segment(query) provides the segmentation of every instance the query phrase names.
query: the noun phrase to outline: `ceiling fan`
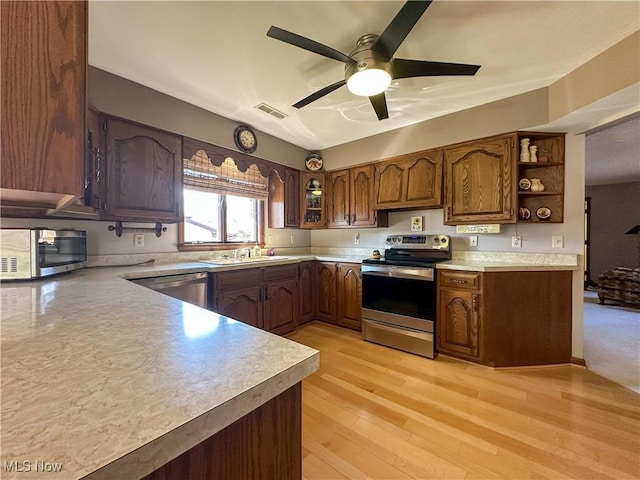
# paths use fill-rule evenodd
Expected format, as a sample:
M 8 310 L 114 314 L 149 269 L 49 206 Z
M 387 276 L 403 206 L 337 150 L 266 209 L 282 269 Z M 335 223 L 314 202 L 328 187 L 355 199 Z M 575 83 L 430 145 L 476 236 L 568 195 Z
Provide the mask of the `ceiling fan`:
M 472 76 L 479 70 L 479 65 L 458 64 L 394 58 L 394 54 L 402 42 L 433 1 L 410 1 L 406 2 L 381 35 L 365 34 L 358 39 L 355 48 L 348 55 L 318 42 L 274 26 L 268 30 L 267 36 L 329 58 L 337 60 L 345 63 L 345 79 L 327 86 L 297 102 L 292 106 L 299 109 L 346 85 L 349 90 L 356 95 L 368 97 L 380 121 L 388 117 L 385 91 L 393 80 L 405 78 L 427 76 L 457 76 L 461 75 Z

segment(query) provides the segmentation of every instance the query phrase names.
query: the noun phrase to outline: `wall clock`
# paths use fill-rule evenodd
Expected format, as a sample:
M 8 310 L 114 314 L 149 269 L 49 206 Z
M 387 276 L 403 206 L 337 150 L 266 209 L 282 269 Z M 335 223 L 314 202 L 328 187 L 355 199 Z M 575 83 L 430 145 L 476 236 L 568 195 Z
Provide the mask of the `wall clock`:
M 310 154 L 306 157 L 305 164 L 306 168 L 311 171 L 316 171 L 321 169 L 323 164 L 323 160 L 321 156 L 318 154 Z
M 245 125 L 240 125 L 235 129 L 234 134 L 234 140 L 236 145 L 242 152 L 247 153 L 253 153 L 257 148 L 257 138 L 253 130 L 249 126 Z

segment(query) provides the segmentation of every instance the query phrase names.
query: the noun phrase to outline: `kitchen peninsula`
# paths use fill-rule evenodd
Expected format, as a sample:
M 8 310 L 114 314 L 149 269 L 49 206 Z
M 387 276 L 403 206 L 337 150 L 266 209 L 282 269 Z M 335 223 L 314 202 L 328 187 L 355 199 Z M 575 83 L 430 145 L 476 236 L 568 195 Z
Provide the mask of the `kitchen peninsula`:
M 212 457 L 222 458 L 222 478 L 246 478 L 247 471 L 262 478 L 301 478 L 300 432 L 301 424 L 301 380 L 319 367 L 318 351 L 141 287 L 119 277 L 133 268 L 85 270 L 47 280 L 2 284 L 2 478 L 43 478 L 60 479 L 139 478 L 148 475 L 180 455 L 179 464 L 172 466 L 167 478 L 189 478 L 184 472 L 193 467 L 212 468 Z M 192 263 L 169 268 L 173 272 L 207 271 L 207 265 Z M 162 267 L 153 267 L 158 275 Z

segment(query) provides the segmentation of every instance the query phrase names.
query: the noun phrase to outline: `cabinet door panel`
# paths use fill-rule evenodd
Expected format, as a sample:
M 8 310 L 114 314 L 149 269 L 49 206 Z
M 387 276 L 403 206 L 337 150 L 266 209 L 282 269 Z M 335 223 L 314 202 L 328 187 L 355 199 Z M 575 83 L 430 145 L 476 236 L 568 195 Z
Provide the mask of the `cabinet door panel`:
M 318 269 L 316 293 L 317 297 L 316 310 L 316 317 L 332 323 L 336 323 L 336 265 L 331 262 L 320 262 L 316 265 Z
M 299 271 L 298 282 L 299 292 L 300 314 L 298 324 L 301 324 L 313 320 L 314 314 L 314 298 L 315 292 L 314 283 L 315 271 L 314 262 L 304 262 L 299 265 Z
M 438 349 L 444 353 L 450 352 L 476 358 L 480 358 L 479 343 L 479 320 L 477 311 L 478 295 L 474 293 L 442 289 L 439 294 L 438 337 Z
M 87 2 L 72 2 L 2 1 L 1 6 L 1 96 L 1 188 L 81 196 L 84 188 L 87 45 Z M 31 195 L 29 200 L 38 198 Z
M 182 149 L 180 137 L 138 125 L 109 118 L 107 122 L 107 216 L 128 219 L 178 221 L 182 179 L 181 164 Z
M 382 162 L 376 166 L 376 186 L 377 190 L 375 200 L 376 208 L 385 208 L 396 207 L 402 204 L 403 200 L 404 173 L 404 169 L 400 166 L 398 162 Z
M 515 223 L 513 204 L 515 194 L 515 182 L 513 178 L 515 170 L 513 165 L 514 135 L 509 135 L 448 148 L 445 152 L 445 177 L 447 185 L 446 192 L 445 224 L 488 222 Z
M 216 295 L 216 306 L 215 311 L 220 314 L 235 320 L 241 321 L 258 328 L 263 328 L 262 314 L 261 287 L 246 288 L 248 289 L 221 292 Z
M 362 322 L 362 291 L 360 273 L 361 266 L 357 264 L 338 264 L 338 299 L 339 307 L 338 324 L 360 331 Z
M 298 170 L 287 168 L 285 168 L 285 197 L 284 201 L 285 219 L 285 227 L 300 227 L 300 207 L 299 203 L 300 189 L 300 175 Z
M 374 168 L 372 164 L 365 166 L 352 168 L 350 172 L 350 202 L 351 226 L 368 226 L 375 225 L 376 220 L 374 206 Z
M 426 152 L 410 162 L 406 169 L 407 175 L 407 189 L 405 198 L 407 205 L 432 206 L 438 206 L 442 205 L 442 172 L 443 150 L 438 148 L 437 150 Z
M 350 224 L 349 195 L 349 170 L 342 170 L 328 173 L 327 184 L 327 226 L 330 228 L 334 227 L 347 226 Z
M 264 329 L 270 332 L 281 335 L 294 330 L 298 313 L 297 280 L 293 279 L 294 280 L 284 281 L 267 285 L 265 290 L 264 315 Z

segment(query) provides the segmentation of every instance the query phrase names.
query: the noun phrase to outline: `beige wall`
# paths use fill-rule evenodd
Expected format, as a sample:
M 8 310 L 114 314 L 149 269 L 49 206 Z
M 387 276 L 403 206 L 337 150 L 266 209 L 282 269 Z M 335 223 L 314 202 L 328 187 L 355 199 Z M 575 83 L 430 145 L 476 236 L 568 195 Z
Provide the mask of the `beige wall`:
M 586 196 L 591 198 L 590 279 L 598 283 L 598 276 L 606 270 L 622 266 L 631 267 L 640 265 L 640 235 L 625 235 L 626 231 L 640 224 L 640 182 L 619 184 L 586 186 Z
M 159 128 L 232 149 L 237 150 L 233 140 L 234 130 L 240 123 L 215 114 L 190 104 L 94 67 L 89 67 L 88 78 L 88 104 L 98 110 Z M 303 169 L 308 151 L 262 132 L 256 131 L 258 146 L 255 156 L 299 169 Z

